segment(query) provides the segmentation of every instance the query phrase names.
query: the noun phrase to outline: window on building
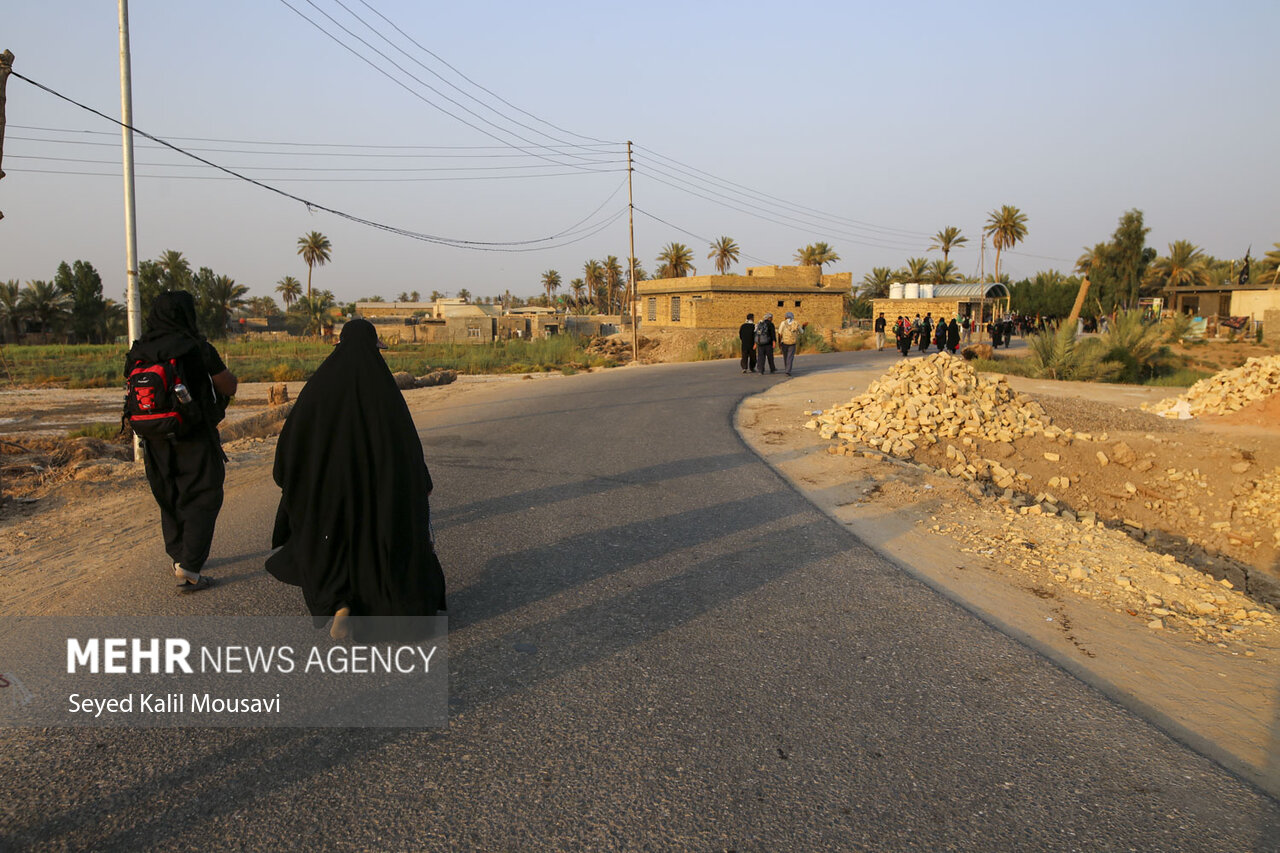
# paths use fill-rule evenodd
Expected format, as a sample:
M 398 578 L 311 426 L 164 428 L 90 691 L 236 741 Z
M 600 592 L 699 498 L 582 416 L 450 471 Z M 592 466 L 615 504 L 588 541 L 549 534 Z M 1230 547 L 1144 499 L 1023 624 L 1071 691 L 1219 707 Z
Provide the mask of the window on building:
M 799 308 L 801 305 L 801 300 L 795 300 L 794 303 L 794 307 Z
M 778 300 L 777 303 L 777 307 L 782 308 L 785 304 L 785 300 Z
M 656 297 L 650 297 L 647 301 L 647 320 L 651 322 L 656 322 L 656 315 L 657 311 L 656 306 L 657 301 Z
M 467 330 L 468 337 L 473 338 L 480 338 L 481 334 L 481 330 L 477 327 L 469 327 Z
M 680 319 L 680 313 L 681 301 L 680 297 L 676 296 L 671 298 L 671 318 L 672 322 L 678 322 Z

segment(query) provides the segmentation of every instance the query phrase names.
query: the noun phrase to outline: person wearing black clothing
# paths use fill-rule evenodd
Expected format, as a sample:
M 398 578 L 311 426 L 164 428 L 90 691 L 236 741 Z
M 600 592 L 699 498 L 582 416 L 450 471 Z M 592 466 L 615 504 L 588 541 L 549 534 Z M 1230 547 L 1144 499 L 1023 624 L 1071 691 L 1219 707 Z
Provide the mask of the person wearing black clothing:
M 954 316 L 947 325 L 946 342 L 946 347 L 953 355 L 957 352 L 961 339 L 961 330 L 959 322 Z
M 741 367 L 744 374 L 754 372 L 756 362 L 755 347 L 755 325 L 753 313 L 747 313 L 745 322 L 740 326 L 739 333 L 741 349 Z
M 175 359 L 201 421 L 186 435 L 142 442 L 145 471 L 151 490 L 160 510 L 163 539 L 181 592 L 194 592 L 211 586 L 211 579 L 200 574 L 209 556 L 215 525 L 224 498 L 225 459 L 216 426 L 221 421 L 227 400 L 234 395 L 238 384 L 213 346 L 198 333 L 194 299 L 187 291 L 169 291 L 160 293 L 151 304 L 143 337 L 134 343 L 126 358 L 125 371 L 126 378 L 135 361 L 158 362 Z
M 875 321 L 874 328 L 876 343 L 878 351 L 883 351 L 885 342 L 886 321 L 883 313 L 881 312 Z
M 286 421 L 277 444 L 273 477 L 282 490 L 271 543 L 278 551 L 267 560 L 266 569 L 280 581 L 299 586 L 317 629 L 333 617 L 330 635 L 336 639 L 375 637 L 384 633 L 382 625 L 419 623 L 446 609 L 445 581 L 431 535 L 429 497 L 433 487 L 417 431 L 404 399 L 380 353 L 376 330 L 367 320 L 355 319 L 343 326 L 338 344 L 304 387 Z
M 919 347 L 919 351 L 923 353 L 928 351 L 932 339 L 933 323 L 931 312 L 927 312 L 925 318 L 921 321 L 919 329 L 919 338 L 918 343 Z
M 774 344 L 777 339 L 776 327 L 772 321 L 772 314 L 767 312 L 755 328 L 756 359 L 759 373 L 764 376 L 765 370 L 765 363 L 767 359 L 770 373 L 777 373 L 774 358 Z

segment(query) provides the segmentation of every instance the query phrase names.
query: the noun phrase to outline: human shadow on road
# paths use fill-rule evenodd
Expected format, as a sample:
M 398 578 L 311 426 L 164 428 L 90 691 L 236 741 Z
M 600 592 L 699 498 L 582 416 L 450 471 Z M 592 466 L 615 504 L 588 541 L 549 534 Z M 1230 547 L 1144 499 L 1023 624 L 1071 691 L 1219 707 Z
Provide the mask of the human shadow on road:
M 681 550 L 751 530 L 765 521 L 783 518 L 796 510 L 795 496 L 789 492 L 778 491 L 591 531 L 544 545 L 490 558 L 480 577 L 451 596 L 451 629 L 455 631 L 598 579 Z
M 40 754 L 59 756 L 58 790 L 45 790 L 39 798 L 43 803 L 80 801 L 49 815 L 48 807 L 11 813 L 1 846 L 33 845 L 103 849 L 133 849 L 210 841 L 201 834 L 224 818 L 263 807 L 264 801 L 320 780 L 340 778 L 342 768 L 378 756 L 397 746 L 414 751 L 418 765 L 448 760 L 449 732 L 385 729 L 204 729 L 176 730 L 55 729 L 42 736 Z M 491 703 L 638 645 L 752 593 L 787 574 L 802 571 L 857 543 L 831 534 L 826 518 L 780 528 L 764 525 L 753 535 L 739 531 L 740 547 L 705 558 L 661 579 L 497 636 L 451 653 L 450 668 L 456 673 L 453 692 L 464 709 Z M 102 762 L 117 763 L 125 756 L 145 756 L 154 773 L 107 790 L 83 781 L 102 777 Z M 0 755 L 9 798 L 21 791 L 14 754 Z M 545 595 L 579 582 L 595 569 L 570 569 Z M 768 548 L 794 556 L 789 561 L 758 559 L 767 538 Z M 419 778 L 385 779 L 384 784 L 418 791 Z M 477 623 L 460 601 L 451 617 Z M 612 563 L 614 572 L 638 562 L 639 554 Z M 263 840 L 292 846 L 302 839 L 292 835 Z M 332 830 L 316 815 L 307 823 L 321 833 Z M 534 656 L 515 650 L 516 641 L 536 646 Z
M 509 513 L 527 510 L 531 506 L 544 506 L 556 502 L 603 494 L 620 488 L 657 484 L 677 478 L 717 473 L 748 465 L 759 465 L 759 459 L 746 451 L 666 462 L 608 475 L 593 475 L 580 480 L 572 480 L 463 504 L 432 509 L 432 516 L 435 521 L 463 524 Z

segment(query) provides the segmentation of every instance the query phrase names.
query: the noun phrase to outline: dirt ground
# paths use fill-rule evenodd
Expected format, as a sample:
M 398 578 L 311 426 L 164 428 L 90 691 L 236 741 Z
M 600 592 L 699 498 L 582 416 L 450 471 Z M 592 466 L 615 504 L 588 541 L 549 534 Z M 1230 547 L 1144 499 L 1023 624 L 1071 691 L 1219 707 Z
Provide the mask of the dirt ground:
M 1138 408 L 1182 390 L 1008 379 L 1013 389 L 1040 403 L 1056 424 L 1078 432 L 1070 445 L 1038 437 L 964 447 L 970 458 L 994 458 L 1018 476 L 1009 492 L 950 475 L 956 463 L 943 441 L 901 461 L 878 453 L 832 453 L 839 445 L 804 427 L 816 413 L 848 402 L 884 374 L 882 366 L 799 376 L 743 403 L 738 416 L 739 433 L 772 465 L 825 512 L 872 546 L 986 620 L 1026 642 L 1116 699 L 1270 791 L 1280 795 L 1280 625 L 1274 605 L 1278 580 L 1276 520 L 1243 513 L 1246 492 L 1280 478 L 1280 397 L 1230 417 L 1178 421 L 1161 419 Z M 1280 506 L 1276 490 L 1268 506 Z

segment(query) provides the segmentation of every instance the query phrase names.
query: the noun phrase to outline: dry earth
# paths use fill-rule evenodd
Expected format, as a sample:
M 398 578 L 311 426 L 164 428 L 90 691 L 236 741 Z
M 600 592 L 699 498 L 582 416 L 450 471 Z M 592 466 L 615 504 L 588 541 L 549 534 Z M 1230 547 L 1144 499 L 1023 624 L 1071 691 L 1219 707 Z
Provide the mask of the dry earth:
M 1280 796 L 1280 626 L 1273 603 L 1277 600 L 1276 480 L 1280 473 L 1280 398 L 1226 417 L 1170 421 L 1141 410 L 1140 405 L 1174 395 L 1177 389 L 1007 379 L 1008 390 L 1044 413 L 1039 419 L 1071 435 L 1000 436 L 990 440 L 960 435 L 931 444 L 924 440 L 899 458 L 861 441 L 849 444 L 805 426 L 862 395 L 882 377 L 883 367 L 802 375 L 745 402 L 737 426 L 746 440 L 815 504 L 878 550 L 993 624 L 1034 646 L 1063 666 L 1270 791 Z M 1249 499 L 1270 488 L 1270 498 L 1250 504 L 1273 514 L 1245 512 Z M 963 477 L 967 465 L 985 474 Z

